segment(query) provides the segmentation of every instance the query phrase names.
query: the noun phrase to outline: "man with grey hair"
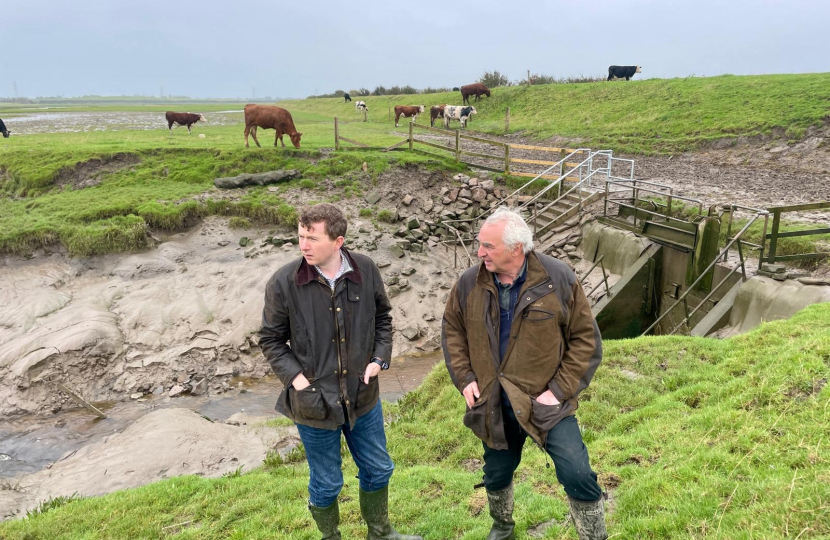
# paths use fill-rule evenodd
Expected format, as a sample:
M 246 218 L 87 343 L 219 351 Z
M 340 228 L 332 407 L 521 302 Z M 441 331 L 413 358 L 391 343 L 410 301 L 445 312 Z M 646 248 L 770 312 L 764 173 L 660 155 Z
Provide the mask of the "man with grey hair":
M 571 513 L 580 540 L 607 539 L 602 491 L 593 472 L 574 413 L 578 405 L 577 395 L 587 387 L 602 358 L 601 338 L 587 299 L 573 271 L 554 258 L 533 251 L 532 233 L 518 212 L 499 207 L 483 224 L 478 235 L 480 264 L 468 269 L 456 283 L 447 302 L 442 325 L 442 339 L 446 365 L 454 384 L 464 397 L 468 408 L 463 421 L 484 443 L 484 480 L 493 524 L 487 540 L 507 540 L 515 538 L 513 512 L 513 474 L 520 462 L 523 445 L 528 436 L 550 455 L 555 465 L 557 478 L 568 495 Z

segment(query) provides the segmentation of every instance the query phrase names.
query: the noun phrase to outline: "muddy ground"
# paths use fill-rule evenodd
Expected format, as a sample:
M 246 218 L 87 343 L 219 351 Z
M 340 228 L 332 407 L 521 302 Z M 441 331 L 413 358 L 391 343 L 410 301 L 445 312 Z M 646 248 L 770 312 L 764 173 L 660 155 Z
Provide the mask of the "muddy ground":
M 4 118 L 4 122 L 15 136 L 42 133 L 61 133 L 103 131 L 145 130 L 167 129 L 167 123 L 164 112 L 127 112 L 123 111 L 109 112 L 34 112 Z M 201 125 L 235 125 L 242 121 L 243 110 L 241 109 L 206 113 L 207 124 L 197 123 L 191 129 L 197 133 Z

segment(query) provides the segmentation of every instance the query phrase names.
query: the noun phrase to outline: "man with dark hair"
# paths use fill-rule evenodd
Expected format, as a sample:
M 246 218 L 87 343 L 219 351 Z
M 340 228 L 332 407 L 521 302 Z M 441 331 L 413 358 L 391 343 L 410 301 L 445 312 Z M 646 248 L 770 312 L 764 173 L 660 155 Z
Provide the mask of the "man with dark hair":
M 464 397 L 468 408 L 463 421 L 484 443 L 484 480 L 493 524 L 487 540 L 511 540 L 515 538 L 513 514 L 513 475 L 520 462 L 524 444 L 528 436 L 553 459 L 557 478 L 569 496 L 570 512 L 580 540 L 603 540 L 607 539 L 602 492 L 592 468 L 575 416 L 579 393 L 588 386 L 602 358 L 601 337 L 585 295 L 575 274 L 562 262 L 533 250 L 533 234 L 519 213 L 506 208 L 498 208 L 485 222 L 478 233 L 480 264 L 467 270 L 452 289 L 443 317 L 442 334 L 445 359 L 452 381 Z
M 381 369 L 388 369 L 392 350 L 392 326 L 391 309 L 378 268 L 369 257 L 343 249 L 347 222 L 342 212 L 332 204 L 319 204 L 302 211 L 298 224 L 299 244 L 302 257 L 278 269 L 267 284 L 260 340 L 262 351 L 284 386 L 276 406 L 277 410 L 295 422 L 304 446 L 309 469 L 309 509 L 324 540 L 340 540 L 338 495 L 343 485 L 340 450 L 342 433 L 358 468 L 360 509 L 368 528 L 368 540 L 423 540 L 419 537 L 400 534 L 391 526 L 388 516 L 388 485 L 394 466 L 387 450 L 377 376 Z

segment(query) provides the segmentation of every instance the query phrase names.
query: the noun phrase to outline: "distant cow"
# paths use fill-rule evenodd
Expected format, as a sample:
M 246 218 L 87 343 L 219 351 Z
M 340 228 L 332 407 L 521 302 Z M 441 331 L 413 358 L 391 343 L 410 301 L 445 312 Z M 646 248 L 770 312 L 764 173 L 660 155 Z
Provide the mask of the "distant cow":
M 617 66 L 613 65 L 608 67 L 608 76 L 607 80 L 610 81 L 614 78 L 625 78 L 627 81 L 636 74 L 641 72 L 641 66 Z
M 459 120 L 462 129 L 466 127 L 466 123 L 471 116 L 477 113 L 476 109 L 472 106 L 456 106 L 446 105 L 444 108 L 443 122 L 445 128 L 449 129 L 450 120 Z
M 483 95 L 490 97 L 491 93 L 489 89 L 482 83 L 475 83 L 473 84 L 467 85 L 460 87 L 460 91 L 462 95 L 463 101 L 462 99 L 463 104 L 469 104 L 468 97 L 475 95 L 477 101 L 479 101 L 479 97 Z
M 361 100 L 360 100 L 355 103 L 356 110 L 358 113 L 361 112 L 368 112 L 368 108 L 365 102 Z
M 1 132 L 4 138 L 8 138 L 9 137 L 11 132 L 7 129 L 1 118 L 0 121 L 0 134 Z
M 444 110 L 446 105 L 437 105 L 431 107 L 430 112 L 430 125 L 434 127 L 435 119 L 444 117 Z
M 407 117 L 411 117 L 413 122 L 417 117 L 417 115 L 424 112 L 425 107 L 424 105 L 416 106 L 412 106 L 396 105 L 394 111 L 395 109 L 395 126 L 399 127 L 398 123 L 401 116 Z
M 191 135 L 191 126 L 199 121 L 207 122 L 206 118 L 201 114 L 196 114 L 188 112 L 176 112 L 168 111 L 165 115 L 168 124 L 168 128 L 172 133 L 172 126 L 175 124 L 181 126 L 187 126 L 188 132 Z
M 253 136 L 254 140 L 258 147 L 261 146 L 257 139 L 256 132 L 258 127 L 265 129 L 275 129 L 276 133 L 274 145 L 276 148 L 278 139 L 284 148 L 283 134 L 288 134 L 295 148 L 299 149 L 302 133 L 296 131 L 291 114 L 286 110 L 282 108 L 274 106 L 262 106 L 254 104 L 247 104 L 244 109 L 245 127 L 245 147 L 248 148 L 248 137 L 249 133 Z
M 352 100 L 349 94 L 350 93 L 344 93 L 344 97 L 345 101 L 343 102 L 351 102 Z
M 454 87 L 453 86 L 452 91 L 460 91 L 459 87 Z

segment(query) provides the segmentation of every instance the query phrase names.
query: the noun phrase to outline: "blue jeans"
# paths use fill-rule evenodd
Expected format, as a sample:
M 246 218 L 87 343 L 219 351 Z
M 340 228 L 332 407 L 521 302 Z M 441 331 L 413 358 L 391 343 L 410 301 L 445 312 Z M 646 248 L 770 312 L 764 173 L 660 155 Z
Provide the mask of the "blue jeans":
M 597 501 L 602 495 L 602 491 L 597 481 L 597 477 L 590 465 L 587 449 L 584 444 L 575 416 L 568 416 L 555 425 L 548 433 L 545 450 L 554 462 L 556 475 L 568 495 L 575 499 L 583 501 Z M 504 427 L 508 445 L 508 450 L 498 450 L 490 448 L 484 442 L 484 484 L 488 491 L 498 491 L 507 487 L 512 482 L 514 472 L 521 462 L 522 450 L 527 434 L 520 426 L 511 407 L 503 407 Z
M 297 424 L 298 431 L 304 446 L 310 473 L 308 489 L 310 503 L 314 506 L 322 508 L 327 507 L 335 501 L 343 485 L 342 462 L 340 448 L 341 431 L 345 438 L 352 456 L 358 468 L 359 485 L 362 490 L 369 492 L 377 491 L 387 485 L 394 469 L 394 465 L 386 448 L 386 440 L 383 423 L 383 415 L 380 399 L 377 405 L 367 413 L 357 419 L 352 429 L 347 422 L 333 430 L 328 430 Z

